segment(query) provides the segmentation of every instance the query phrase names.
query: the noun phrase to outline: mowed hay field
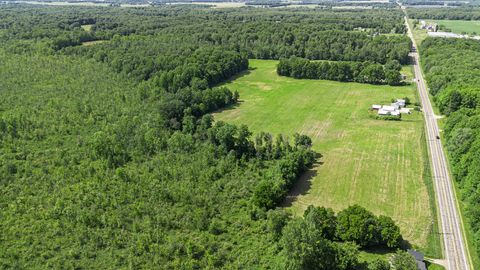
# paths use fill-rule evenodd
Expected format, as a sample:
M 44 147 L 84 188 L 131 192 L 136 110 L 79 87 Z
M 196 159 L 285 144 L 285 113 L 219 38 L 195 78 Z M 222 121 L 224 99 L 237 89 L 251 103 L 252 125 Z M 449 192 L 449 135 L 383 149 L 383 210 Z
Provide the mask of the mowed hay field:
M 441 25 L 443 25 L 454 33 L 459 33 L 457 34 L 465 33 L 470 34 L 475 33 L 480 36 L 480 21 L 455 20 L 438 20 L 436 21 L 431 21 Z
M 368 109 L 373 104 L 383 104 L 390 103 L 392 98 L 409 97 L 412 101 L 416 100 L 414 86 L 391 87 L 317 80 L 301 80 L 277 76 L 276 71 L 277 61 L 263 60 L 250 60 L 250 72 L 226 84 L 230 89 L 240 91 L 240 105 L 215 114 L 215 119 L 238 124 L 247 124 L 253 132 L 265 131 L 275 134 L 291 135 L 297 132 L 311 136 L 314 144 L 314 149 L 323 155 L 318 166 L 300 181 L 293 193 L 298 194 L 292 202 L 286 204 L 297 214 L 301 214 L 309 204 L 330 207 L 337 211 L 341 210 L 353 204 L 359 204 L 378 214 L 384 214 L 392 217 L 398 222 L 405 238 L 414 245 L 424 247 L 434 219 L 431 212 L 428 191 L 423 179 L 425 164 L 428 160 L 424 153 L 423 122 L 421 114 L 417 112 L 405 117 L 399 122 L 370 119 Z

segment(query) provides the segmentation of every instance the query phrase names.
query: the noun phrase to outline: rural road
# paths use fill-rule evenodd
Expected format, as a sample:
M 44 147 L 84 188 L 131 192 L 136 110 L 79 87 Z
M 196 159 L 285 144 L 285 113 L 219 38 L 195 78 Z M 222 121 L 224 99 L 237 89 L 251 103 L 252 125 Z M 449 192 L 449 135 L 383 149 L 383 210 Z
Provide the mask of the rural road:
M 437 122 L 429 97 L 428 92 L 421 70 L 419 63 L 419 56 L 413 35 L 411 30 L 407 22 L 408 33 L 413 43 L 413 51 L 411 54 L 413 61 L 414 71 L 417 82 L 417 86 L 421 102 L 423 108 L 428 148 L 431 159 L 433 181 L 437 198 L 438 208 L 438 212 L 440 216 L 440 226 L 439 231 L 443 238 L 445 251 L 444 252 L 447 270 L 471 270 L 468 253 L 463 236 L 461 218 L 458 212 L 455 194 L 453 184 L 450 177 L 446 157 L 439 137 L 439 130 Z

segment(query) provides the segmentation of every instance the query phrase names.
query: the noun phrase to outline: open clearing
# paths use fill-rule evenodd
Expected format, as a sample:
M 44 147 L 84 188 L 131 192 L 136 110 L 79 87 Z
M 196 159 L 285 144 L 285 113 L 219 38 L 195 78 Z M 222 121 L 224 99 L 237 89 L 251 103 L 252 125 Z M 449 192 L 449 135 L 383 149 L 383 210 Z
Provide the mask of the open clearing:
M 89 24 L 85 25 L 81 25 L 81 27 L 84 31 L 89 32 L 91 32 L 93 26 L 92 24 Z
M 277 61 L 261 60 L 250 60 L 251 71 L 227 84 L 230 89 L 239 91 L 241 101 L 239 106 L 225 110 L 215 115 L 215 119 L 240 124 L 247 124 L 253 132 L 266 131 L 276 134 L 280 133 L 291 135 L 297 132 L 311 136 L 314 143 L 314 149 L 322 154 L 321 164 L 310 174 L 312 179 L 304 179 L 294 191 L 298 194 L 289 207 L 297 214 L 301 213 L 309 204 L 330 207 L 337 211 L 357 203 L 378 214 L 385 214 L 395 219 L 401 227 L 402 233 L 409 242 L 420 247 L 425 247 L 434 221 L 432 215 L 427 187 L 424 181 L 425 165 L 429 163 L 424 151 L 424 144 L 422 115 L 417 112 L 403 117 L 402 122 L 376 120 L 369 117 L 368 109 L 373 103 L 384 104 L 389 103 L 392 98 L 399 98 L 407 96 L 414 102 L 416 98 L 413 86 L 392 87 L 318 80 L 301 80 L 277 76 L 276 71 Z
M 473 33 L 480 34 L 480 21 L 455 20 L 433 20 L 435 21 L 430 21 L 436 23 L 440 25 L 443 25 L 454 33 L 460 34 L 464 33 L 471 34 Z

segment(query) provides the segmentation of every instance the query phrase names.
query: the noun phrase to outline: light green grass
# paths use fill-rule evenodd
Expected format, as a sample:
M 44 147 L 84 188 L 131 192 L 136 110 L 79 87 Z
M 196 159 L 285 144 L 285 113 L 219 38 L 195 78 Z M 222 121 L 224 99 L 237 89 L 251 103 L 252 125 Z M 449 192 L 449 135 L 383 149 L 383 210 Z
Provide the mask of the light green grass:
M 472 33 L 480 34 L 480 21 L 476 21 L 456 20 L 434 20 L 436 21 L 431 21 L 436 23 L 439 25 L 443 25 L 448 29 L 449 29 L 454 33 L 463 34 L 461 33 L 474 34 Z
M 92 28 L 93 25 L 91 24 L 87 24 L 89 25 L 81 25 L 81 27 L 84 31 L 89 32 L 91 32 Z
M 442 266 L 437 264 L 427 262 L 427 269 L 430 270 L 444 270 L 446 269 Z
M 406 66 L 402 66 L 402 68 L 400 72 L 401 74 L 406 76 L 406 79 L 404 81 L 407 83 L 411 83 L 414 76 L 412 66 L 408 65 L 404 65 Z
M 251 60 L 250 65 L 254 70 L 226 85 L 232 89 L 239 91 L 241 102 L 237 108 L 228 109 L 215 115 L 216 119 L 239 124 L 247 124 L 253 132 L 266 131 L 276 134 L 280 133 L 291 135 L 297 132 L 311 136 L 314 144 L 314 149 L 323 155 L 322 164 L 316 168 L 316 174 L 311 181 L 309 189 L 298 196 L 290 208 L 297 214 L 302 213 L 309 204 L 330 207 L 337 211 L 354 204 L 359 204 L 378 214 L 390 215 L 398 223 L 405 238 L 415 246 L 426 247 L 432 225 L 435 221 L 431 211 L 428 190 L 423 178 L 425 173 L 425 163 L 429 161 L 422 150 L 424 146 L 422 114 L 416 112 L 403 118 L 402 122 L 383 121 L 370 118 L 368 110 L 372 104 L 385 104 L 390 102 L 392 98 L 409 97 L 413 102 L 417 101 L 413 86 L 392 87 L 318 80 L 300 80 L 277 76 L 276 71 L 276 61 Z
M 426 30 L 422 29 L 420 29 L 420 24 L 417 24 L 416 27 L 414 27 L 413 22 L 415 20 L 411 19 L 408 19 L 408 24 L 409 22 L 410 29 L 412 29 L 412 33 L 414 38 L 417 45 L 417 47 L 421 47 L 420 46 L 422 42 L 428 35 Z
M 105 42 L 107 40 L 93 40 L 95 41 L 91 41 L 83 42 L 82 45 L 85 46 L 91 46 Z

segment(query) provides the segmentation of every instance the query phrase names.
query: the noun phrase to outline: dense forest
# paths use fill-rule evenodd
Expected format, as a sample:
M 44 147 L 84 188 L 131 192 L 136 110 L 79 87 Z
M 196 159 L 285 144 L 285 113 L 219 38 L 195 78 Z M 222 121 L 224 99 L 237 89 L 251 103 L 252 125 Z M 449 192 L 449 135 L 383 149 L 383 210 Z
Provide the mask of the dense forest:
M 322 61 L 311 61 L 301 58 L 291 58 L 289 59 L 281 59 L 277 67 L 277 73 L 282 76 L 288 76 L 296 78 L 317 79 L 330 80 L 346 82 L 354 82 L 376 84 L 380 84 L 399 85 L 401 82 L 401 73 L 400 75 L 401 65 L 397 60 L 388 61 L 386 65 L 383 65 L 370 62 L 342 62 L 338 61 L 334 62 Z
M 218 85 L 248 69 L 248 58 L 280 59 L 296 56 L 310 59 L 358 61 L 358 65 L 382 66 L 405 62 L 409 39 L 393 33 L 404 33 L 402 14 L 399 10 L 382 10 L 338 12 L 317 10 L 301 11 L 243 9 L 215 10 L 201 7 L 117 8 L 77 8 L 9 6 L 0 10 L 0 193 L 0 231 L 0 268 L 110 269 L 127 268 L 199 269 L 208 268 L 272 268 L 309 269 L 313 263 L 316 269 L 390 269 L 390 264 L 382 259 L 368 263 L 360 262 L 359 249 L 369 247 L 396 249 L 404 247 L 398 226 L 389 217 L 377 216 L 357 205 L 336 213 L 329 209 L 309 207 L 303 217 L 294 217 L 278 207 L 301 174 L 310 168 L 320 155 L 311 150 L 312 140 L 301 133 L 291 137 L 261 132 L 255 135 L 246 127 L 215 121 L 209 113 L 236 103 L 239 98 L 237 91 Z M 411 264 L 411 257 L 400 251 L 394 257 L 393 264 Z
M 480 20 L 480 7 L 459 7 L 457 8 L 446 8 L 448 9 L 440 8 L 436 9 L 422 8 L 413 8 L 408 10 L 409 17 L 416 19 L 425 19 L 448 20 Z
M 452 172 L 461 190 L 461 198 L 464 202 L 466 207 L 466 215 L 474 233 L 477 254 L 480 253 L 480 151 L 480 113 L 479 109 L 480 103 L 480 56 L 480 41 L 464 39 L 440 39 L 428 38 L 422 44 L 420 50 L 424 59 L 423 64 L 431 92 L 434 96 L 440 110 L 448 116 L 444 129 L 447 149 L 452 167 Z

